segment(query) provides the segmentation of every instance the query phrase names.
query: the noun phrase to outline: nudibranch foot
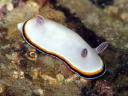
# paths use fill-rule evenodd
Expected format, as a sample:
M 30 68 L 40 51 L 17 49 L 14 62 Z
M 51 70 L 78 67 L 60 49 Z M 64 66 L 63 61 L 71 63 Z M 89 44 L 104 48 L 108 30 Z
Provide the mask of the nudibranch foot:
M 55 56 L 64 61 L 69 68 L 80 75 L 81 76 L 91 79 L 93 79 L 103 75 L 105 72 L 105 66 L 100 58 L 97 53 L 101 53 L 102 52 L 106 49 L 107 45 L 107 43 L 103 43 L 96 48 L 96 51 L 88 45 L 88 43 L 81 38 L 77 33 L 64 26 L 53 21 L 42 17 L 43 16 L 38 16 L 34 18 L 33 18 L 22 23 L 18 24 L 18 28 L 22 34 L 23 37 L 27 43 L 38 50 L 39 50 L 42 52 L 44 52 L 53 56 Z
M 94 79 L 98 78 L 102 76 L 106 73 L 106 67 L 105 64 L 102 70 L 100 70 L 102 71 L 95 74 L 89 75 L 91 74 L 87 75 L 89 74 L 84 74 L 80 72 L 78 72 L 78 71 L 74 69 L 70 66 L 64 61 L 66 65 L 67 65 L 70 70 L 71 68 L 71 71 L 75 73 L 76 74 L 77 74 L 81 77 L 83 77 L 87 79 Z

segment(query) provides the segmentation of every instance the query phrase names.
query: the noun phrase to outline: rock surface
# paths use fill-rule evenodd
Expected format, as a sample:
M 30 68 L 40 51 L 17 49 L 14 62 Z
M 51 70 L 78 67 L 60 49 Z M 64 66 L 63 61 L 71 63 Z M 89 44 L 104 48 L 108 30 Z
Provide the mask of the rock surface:
M 126 1 L 128 0 L 119 0 L 115 2 L 114 6 L 109 6 L 102 9 L 98 8 L 87 0 L 71 0 L 58 0 L 58 3 L 53 0 L 50 0 L 41 8 L 39 3 L 34 0 L 19 0 L 22 2 L 18 2 L 17 0 L 5 0 L 1 0 L 0 3 L 0 19 L 0 79 L 0 96 L 127 96 L 128 92 L 128 56 L 127 51 L 118 50 L 116 47 L 120 49 L 127 49 L 127 47 L 124 47 L 123 44 L 126 43 L 125 39 L 127 35 L 127 22 L 126 24 L 127 17 L 127 13 L 125 8 L 127 4 Z M 107 70 L 105 75 L 97 79 L 93 80 L 87 80 L 84 78 L 79 76 L 73 72 L 60 60 L 54 57 L 45 54 L 38 51 L 27 44 L 23 39 L 21 35 L 16 26 L 17 23 L 24 21 L 36 15 L 36 14 L 40 14 L 47 18 L 51 19 L 68 27 L 77 32 L 93 47 L 95 47 L 99 44 L 105 40 L 97 36 L 101 36 L 108 40 L 114 47 L 109 47 L 104 53 L 100 55 L 106 65 Z M 7 7 L 3 7 L 8 3 L 13 5 L 9 5 L 11 10 Z M 120 37 L 122 33 L 124 38 Z M 120 42 L 124 42 L 121 46 Z M 38 0 L 41 2 L 44 0 Z M 113 38 L 114 40 L 109 39 Z
M 79 18 L 86 27 L 95 31 L 97 35 L 104 38 L 109 42 L 115 47 L 121 49 L 123 49 L 128 50 L 128 20 L 127 22 L 128 14 L 128 4 L 127 0 L 116 0 L 114 1 L 114 5 L 108 6 L 103 9 L 97 7 L 88 0 L 57 0 L 59 5 L 70 10 L 71 13 L 75 14 L 75 16 Z

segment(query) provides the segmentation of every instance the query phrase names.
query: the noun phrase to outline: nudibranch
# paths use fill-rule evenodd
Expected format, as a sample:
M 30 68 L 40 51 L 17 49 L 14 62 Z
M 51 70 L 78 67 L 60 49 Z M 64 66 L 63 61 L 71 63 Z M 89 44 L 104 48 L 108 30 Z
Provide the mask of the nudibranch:
M 105 42 L 101 43 L 97 48 L 91 48 L 87 43 L 87 42 L 82 39 L 77 33 L 62 25 L 51 20 L 44 18 L 41 16 L 35 16 L 37 17 L 28 20 L 24 22 L 18 24 L 17 26 L 23 37 L 28 44 L 37 49 L 48 54 L 55 56 L 64 61 L 67 66 L 74 72 L 78 73 L 81 76 L 85 77 L 89 79 L 93 79 L 103 75 L 105 72 L 105 66 L 102 61 L 98 54 L 99 53 L 103 52 L 107 47 L 109 43 Z

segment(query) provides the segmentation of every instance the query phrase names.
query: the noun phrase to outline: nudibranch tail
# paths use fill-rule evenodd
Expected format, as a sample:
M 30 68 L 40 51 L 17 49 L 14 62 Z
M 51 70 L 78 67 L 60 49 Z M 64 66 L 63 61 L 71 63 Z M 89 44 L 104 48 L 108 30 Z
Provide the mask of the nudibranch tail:
M 24 23 L 18 23 L 17 25 L 18 29 L 22 34 L 23 31 L 23 27 Z
M 20 23 L 20 25 L 18 25 L 18 29 L 20 29 L 23 33 L 22 32 L 23 37 L 26 41 L 28 43 L 33 47 L 36 48 L 41 51 L 46 53 L 57 57 L 64 61 L 70 69 L 77 73 L 81 76 L 91 79 L 97 78 L 105 73 L 105 66 L 102 61 L 101 59 L 93 49 L 88 45 L 86 41 L 85 41 L 76 33 L 66 27 L 51 20 L 45 19 L 41 16 L 37 16 L 36 18 L 33 18 L 23 23 Z M 107 43 L 104 43 L 98 47 L 97 50 L 97 51 L 101 51 L 101 49 L 105 49 Z M 38 26 L 37 28 L 37 24 L 40 24 L 39 28 Z M 38 27 L 38 31 L 37 29 Z M 86 58 L 83 58 L 84 57 Z
M 95 49 L 98 54 L 101 53 L 103 53 L 106 48 L 108 47 L 109 43 L 108 42 L 104 42 L 102 43 Z

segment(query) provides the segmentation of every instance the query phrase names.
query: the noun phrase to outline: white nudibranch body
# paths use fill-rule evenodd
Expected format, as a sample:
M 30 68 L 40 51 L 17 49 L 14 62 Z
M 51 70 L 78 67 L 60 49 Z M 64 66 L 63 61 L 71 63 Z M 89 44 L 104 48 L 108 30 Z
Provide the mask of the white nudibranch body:
M 59 58 L 65 62 L 68 67 L 72 69 L 72 70 L 80 75 L 90 79 L 96 78 L 104 74 L 105 70 L 105 66 L 102 61 L 100 57 L 96 54 L 101 52 L 106 48 L 107 44 L 106 42 L 102 44 L 94 50 L 94 48 L 92 48 L 88 45 L 86 41 L 85 41 L 75 32 L 66 27 L 51 20 L 47 19 L 45 19 L 41 16 L 37 16 L 37 17 L 31 19 L 26 21 L 27 22 L 20 23 L 18 24 L 18 28 L 22 34 L 24 39 L 31 45 L 35 48 L 42 51 L 55 56 Z

